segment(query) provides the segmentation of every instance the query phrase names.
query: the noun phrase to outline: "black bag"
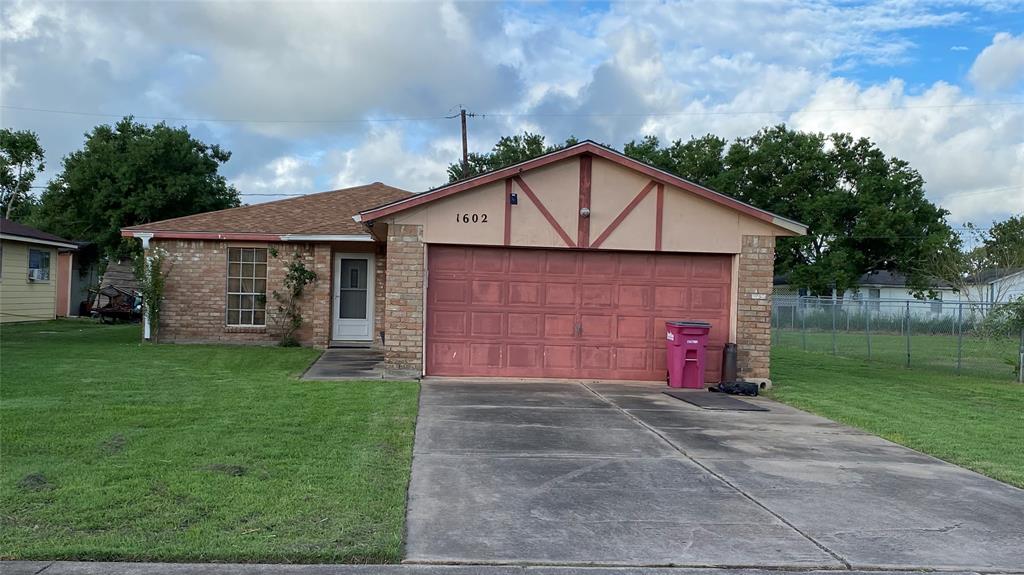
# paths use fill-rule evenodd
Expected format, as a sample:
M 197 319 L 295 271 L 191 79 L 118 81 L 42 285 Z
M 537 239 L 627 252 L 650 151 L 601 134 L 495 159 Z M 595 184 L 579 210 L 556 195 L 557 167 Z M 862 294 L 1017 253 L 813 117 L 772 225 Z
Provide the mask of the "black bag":
M 731 382 L 722 382 L 716 387 L 708 388 L 711 390 L 734 395 L 757 396 L 759 392 L 759 388 L 758 384 L 741 381 L 733 381 Z

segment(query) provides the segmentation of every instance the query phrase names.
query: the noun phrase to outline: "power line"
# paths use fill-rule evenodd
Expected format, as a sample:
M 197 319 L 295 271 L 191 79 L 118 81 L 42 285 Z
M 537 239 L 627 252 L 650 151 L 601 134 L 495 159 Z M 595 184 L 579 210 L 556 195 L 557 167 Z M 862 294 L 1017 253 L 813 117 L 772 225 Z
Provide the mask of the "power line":
M 1024 101 L 973 103 L 938 105 L 828 108 L 757 110 L 717 110 L 682 112 L 609 112 L 575 113 L 500 112 L 467 114 L 474 117 L 487 118 L 601 118 L 621 117 L 625 118 L 672 117 L 731 116 L 752 115 L 774 115 L 804 113 L 868 112 L 885 111 L 1007 107 L 1024 106 Z M 150 115 L 131 115 L 137 119 L 182 122 L 246 123 L 255 124 L 299 124 L 303 125 L 422 122 L 437 121 L 459 117 L 446 115 L 411 117 L 400 117 L 317 119 L 274 119 L 160 116 Z M 7 105 L 0 105 L 2 109 L 41 113 L 111 118 L 122 118 L 132 114 L 116 114 Z

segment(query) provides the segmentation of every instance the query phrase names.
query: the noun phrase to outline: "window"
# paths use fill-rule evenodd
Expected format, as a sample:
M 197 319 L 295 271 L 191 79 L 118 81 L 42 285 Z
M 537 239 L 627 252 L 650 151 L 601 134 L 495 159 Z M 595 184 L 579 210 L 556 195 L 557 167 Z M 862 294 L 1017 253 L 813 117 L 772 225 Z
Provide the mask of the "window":
M 875 311 L 880 311 L 880 288 L 868 288 L 868 299 L 873 301 L 869 301 L 869 309 Z
M 48 281 L 50 278 L 50 252 L 41 250 L 29 249 L 29 273 L 32 278 L 37 281 Z
M 931 313 L 937 315 L 941 314 L 943 309 L 942 294 L 938 293 L 931 303 Z
M 267 248 L 228 248 L 227 325 L 254 326 L 264 326 L 266 322 L 266 288 L 267 266 Z

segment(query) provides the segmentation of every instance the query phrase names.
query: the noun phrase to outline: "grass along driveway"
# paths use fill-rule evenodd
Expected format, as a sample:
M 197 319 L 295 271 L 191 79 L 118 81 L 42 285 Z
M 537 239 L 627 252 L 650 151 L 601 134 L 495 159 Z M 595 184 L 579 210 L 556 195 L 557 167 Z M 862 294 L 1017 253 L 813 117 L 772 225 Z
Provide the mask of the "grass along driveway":
M 914 369 L 785 348 L 772 350 L 773 397 L 789 404 L 865 430 L 890 440 L 1020 487 L 1024 487 L 1024 386 L 1005 379 L 992 379 L 965 375 L 957 376 L 942 370 Z
M 317 355 L 316 350 L 219 346 L 141 345 L 137 326 L 102 326 L 82 321 L 61 321 L 0 327 L 0 447 L 4 453 L 0 477 L 0 558 L 53 559 L 280 562 L 392 562 L 400 559 L 418 387 L 415 383 L 300 382 L 296 378 Z

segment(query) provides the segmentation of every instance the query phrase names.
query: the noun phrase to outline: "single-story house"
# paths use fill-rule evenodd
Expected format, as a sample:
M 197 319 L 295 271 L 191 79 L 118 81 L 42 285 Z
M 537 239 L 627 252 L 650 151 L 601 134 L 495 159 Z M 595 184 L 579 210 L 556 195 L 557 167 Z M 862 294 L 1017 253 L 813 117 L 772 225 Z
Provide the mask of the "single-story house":
M 301 304 L 306 324 L 298 336 L 303 343 L 323 348 L 339 341 L 364 341 L 383 348 L 388 368 L 440 376 L 611 379 L 665 381 L 665 320 L 701 320 L 711 323 L 706 378 L 718 381 L 725 342 L 737 342 L 740 374 L 752 378 L 768 378 L 774 239 L 806 233 L 806 227 L 632 159 L 588 140 L 579 144 L 473 178 L 415 194 L 378 183 L 124 228 L 123 234 L 166 251 L 171 266 L 159 333 L 162 341 L 273 342 L 275 337 L 272 291 L 280 289 L 287 264 L 297 253 L 320 278 L 307 291 Z
M 58 302 L 62 297 L 66 301 L 70 294 L 70 270 L 58 265 L 58 252 L 75 251 L 77 246 L 68 240 L 4 218 L 0 218 L 0 323 L 54 319 L 57 315 Z

